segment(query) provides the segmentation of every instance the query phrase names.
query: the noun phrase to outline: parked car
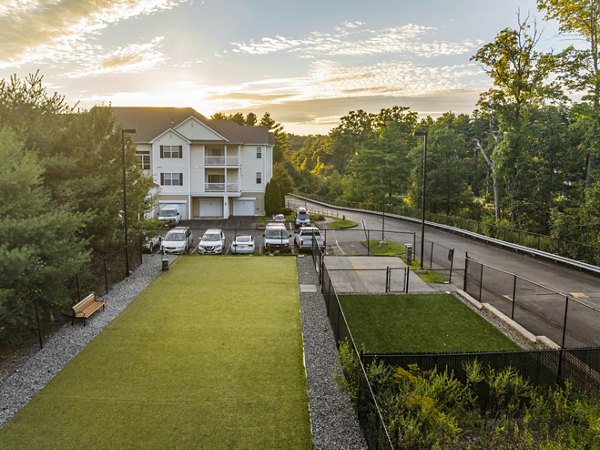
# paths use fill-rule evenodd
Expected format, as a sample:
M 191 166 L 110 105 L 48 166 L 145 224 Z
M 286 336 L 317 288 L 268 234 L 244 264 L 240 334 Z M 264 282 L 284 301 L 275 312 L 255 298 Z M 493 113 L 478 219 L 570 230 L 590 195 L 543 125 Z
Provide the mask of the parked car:
M 286 219 L 284 215 L 282 214 L 277 214 L 272 216 L 272 222 L 286 223 Z
M 159 214 L 158 219 L 166 225 L 178 225 L 181 219 L 181 215 L 178 209 L 165 207 L 165 208 L 160 210 Z
M 295 232 L 294 239 L 294 244 L 298 249 L 303 250 L 308 250 L 312 249 L 313 237 L 316 241 L 317 246 L 318 245 L 320 249 L 324 249 L 324 241 L 319 229 L 316 227 L 310 226 L 305 227 L 301 227 Z
M 225 237 L 223 231 L 220 229 L 208 229 L 204 234 L 198 245 L 197 251 L 201 254 L 221 254 L 225 247 Z
M 230 253 L 235 254 L 253 254 L 255 250 L 255 240 L 253 236 L 249 235 L 240 235 L 235 238 L 232 242 L 230 246 Z
M 302 207 L 300 207 L 297 212 L 296 214 L 295 221 L 295 226 L 297 227 L 306 226 L 311 224 L 311 220 L 306 208 Z
M 165 253 L 175 253 L 179 254 L 188 253 L 189 250 L 193 248 L 193 237 L 192 232 L 189 227 L 175 227 L 168 231 L 164 238 L 163 237 L 161 247 Z
M 288 231 L 284 223 L 271 222 L 266 225 L 264 235 L 263 233 L 265 250 L 270 251 L 278 250 L 281 251 L 290 251 L 290 242 L 289 240 L 291 236 Z
M 151 236 L 147 238 L 146 239 L 143 246 L 143 250 L 151 253 L 155 251 L 156 249 L 160 247 L 162 240 L 162 236 L 156 235 L 155 236 Z

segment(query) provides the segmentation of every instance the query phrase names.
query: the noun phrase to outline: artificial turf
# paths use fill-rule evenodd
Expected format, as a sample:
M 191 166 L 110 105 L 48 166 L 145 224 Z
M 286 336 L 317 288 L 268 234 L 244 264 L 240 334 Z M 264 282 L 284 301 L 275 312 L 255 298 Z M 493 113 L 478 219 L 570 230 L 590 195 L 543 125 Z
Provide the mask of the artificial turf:
M 303 357 L 295 260 L 290 258 L 228 257 L 187 257 L 180 258 L 150 286 L 0 431 L 0 448 L 257 448 L 312 448 Z
M 425 294 L 421 295 L 363 295 L 341 296 L 340 300 L 355 342 L 367 352 L 382 353 L 423 352 L 494 351 L 520 349 L 517 345 L 451 294 Z

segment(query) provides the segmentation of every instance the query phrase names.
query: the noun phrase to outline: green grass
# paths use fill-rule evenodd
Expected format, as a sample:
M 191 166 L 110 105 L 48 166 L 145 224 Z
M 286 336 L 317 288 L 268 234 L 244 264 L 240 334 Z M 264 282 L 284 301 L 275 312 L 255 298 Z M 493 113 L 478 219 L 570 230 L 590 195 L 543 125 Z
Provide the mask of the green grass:
M 402 352 L 439 352 L 516 350 L 518 346 L 451 294 L 428 294 L 426 295 L 376 295 L 368 296 L 356 295 L 340 297 L 345 314 L 357 345 L 362 346 L 369 352 L 385 353 Z
M 204 258 L 190 256 L 180 258 L 150 286 L 0 431 L 0 448 L 262 448 L 312 448 L 303 357 L 295 260 L 284 258 L 228 257 Z
M 337 219 L 327 224 L 329 228 L 335 230 L 351 228 L 355 227 L 359 224 L 351 220 L 347 219 Z
M 406 249 L 404 245 L 391 241 L 386 240 L 384 241 L 370 240 L 364 242 L 364 245 L 370 247 L 370 253 L 375 256 L 398 256 L 406 263 L 405 253 L 406 255 Z M 417 276 L 427 283 L 435 283 L 440 284 L 445 282 L 446 280 L 442 275 L 427 269 L 420 270 L 420 263 L 413 259 L 409 265 L 410 269 L 414 271 Z

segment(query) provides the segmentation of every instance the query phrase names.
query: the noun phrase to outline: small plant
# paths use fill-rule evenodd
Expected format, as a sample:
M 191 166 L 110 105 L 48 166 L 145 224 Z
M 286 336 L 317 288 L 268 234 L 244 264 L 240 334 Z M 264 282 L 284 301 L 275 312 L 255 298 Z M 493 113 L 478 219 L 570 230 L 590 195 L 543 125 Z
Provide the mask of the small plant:
M 360 367 L 359 362 L 347 338 L 345 340 L 340 343 L 338 350 L 339 357 L 343 372 L 343 375 L 336 372 L 332 375 L 338 386 L 341 391 L 347 393 L 355 409 L 358 405 L 358 399 L 360 383 Z

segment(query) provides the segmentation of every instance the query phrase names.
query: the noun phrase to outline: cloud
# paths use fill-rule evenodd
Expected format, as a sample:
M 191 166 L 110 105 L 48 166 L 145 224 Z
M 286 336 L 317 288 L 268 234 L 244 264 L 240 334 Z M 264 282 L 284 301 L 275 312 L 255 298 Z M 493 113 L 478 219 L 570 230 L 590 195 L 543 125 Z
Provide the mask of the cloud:
M 369 65 L 345 67 L 333 61 L 326 60 L 313 62 L 307 75 L 298 77 L 264 79 L 231 86 L 214 88 L 210 96 L 211 100 L 226 99 L 231 106 L 246 107 L 262 103 L 267 99 L 273 104 L 316 99 L 331 99 L 361 96 L 417 96 L 447 90 L 455 90 L 485 87 L 485 76 L 477 67 L 468 64 L 460 65 L 451 65 L 436 67 L 404 62 L 383 62 Z
M 170 9 L 189 0 L 48 0 L 30 1 L 31 0 L 6 2 L 0 6 L 0 68 L 19 67 L 29 62 L 64 63 L 66 58 L 70 61 L 82 60 L 81 50 L 90 49 L 90 41 L 96 37 L 107 27 L 137 16 L 153 14 L 162 10 Z
M 432 27 L 414 24 L 410 24 L 373 30 L 365 28 L 363 22 L 347 22 L 341 27 L 337 27 L 333 33 L 325 32 L 313 32 L 302 38 L 289 38 L 284 36 L 264 37 L 257 42 L 253 40 L 249 42 L 232 42 L 233 52 L 254 55 L 264 55 L 274 53 L 295 53 L 302 57 L 313 58 L 340 56 L 359 56 L 389 54 L 416 55 L 427 58 L 445 55 L 457 55 L 471 52 L 483 43 L 478 40 L 465 40 L 458 42 L 448 42 L 423 39 L 436 30 Z
M 79 78 L 91 76 L 105 75 L 111 73 L 132 73 L 146 71 L 163 64 L 166 58 L 161 48 L 163 37 L 157 37 L 148 43 L 136 44 L 131 44 L 124 47 L 118 47 L 108 51 L 90 46 L 86 49 L 81 51 L 86 53 L 86 57 L 81 62 L 81 66 L 77 70 L 64 74 L 70 78 Z

